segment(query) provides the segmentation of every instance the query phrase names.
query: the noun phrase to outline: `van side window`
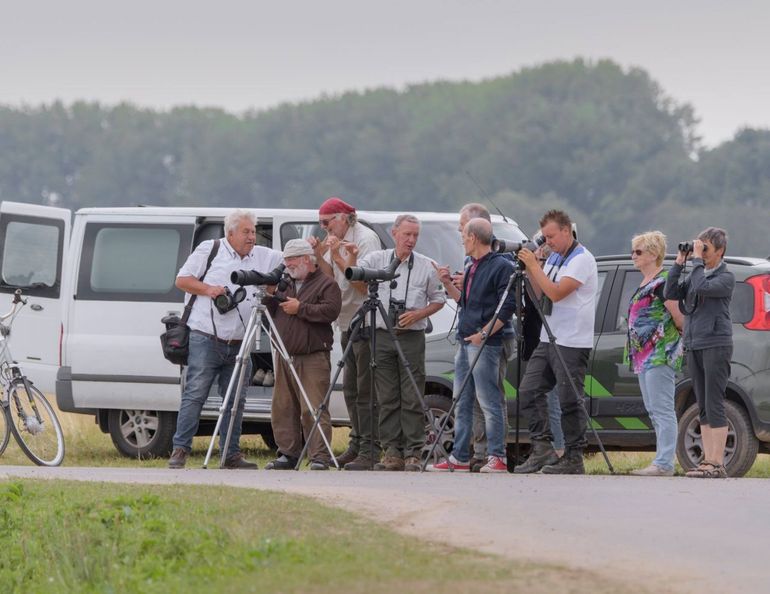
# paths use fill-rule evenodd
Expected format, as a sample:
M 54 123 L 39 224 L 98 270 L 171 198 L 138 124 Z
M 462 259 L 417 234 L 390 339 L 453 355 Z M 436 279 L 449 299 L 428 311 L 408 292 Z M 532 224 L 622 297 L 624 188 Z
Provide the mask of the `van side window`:
M 87 225 L 78 283 L 77 299 L 90 300 L 147 301 L 182 301 L 182 294 L 174 285 L 177 272 L 189 252 L 192 230 L 191 226 L 160 224 L 145 225 L 139 224 L 103 224 L 96 223 Z
M 0 266 L 0 280 L 5 293 L 19 287 L 26 288 L 25 294 L 43 297 L 58 298 L 61 273 L 61 255 L 63 240 L 63 223 L 59 221 L 41 219 L 19 215 L 4 215 L 0 232 L 1 255 Z

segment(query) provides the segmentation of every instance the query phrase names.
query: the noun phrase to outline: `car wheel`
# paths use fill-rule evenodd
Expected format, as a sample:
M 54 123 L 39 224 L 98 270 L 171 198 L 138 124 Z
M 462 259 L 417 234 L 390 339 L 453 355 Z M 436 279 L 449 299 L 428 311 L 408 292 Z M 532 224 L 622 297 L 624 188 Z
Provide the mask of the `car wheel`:
M 175 412 L 142 410 L 110 410 L 108 416 L 108 429 L 115 447 L 122 455 L 133 458 L 167 457 L 171 454 L 173 436 L 175 432 L 177 415 Z
M 422 454 L 423 459 L 427 457 L 432 446 L 434 438 L 438 436 L 439 430 L 444 422 L 451 407 L 452 402 L 451 398 L 441 395 L 435 394 L 425 395 L 425 400 L 428 407 L 432 412 L 434 417 L 434 423 L 432 428 L 426 421 L 426 442 L 423 447 Z M 441 444 L 448 453 L 452 451 L 454 440 L 454 418 L 452 417 L 446 421 L 446 425 L 441 436 Z M 438 459 L 441 450 L 437 447 L 434 451 L 434 459 Z
M 728 400 L 724 402 L 728 426 L 728 434 L 726 443 L 724 464 L 729 477 L 740 477 L 746 474 L 753 464 L 757 456 L 759 443 L 755 435 L 747 412 L 740 405 Z M 679 429 L 677 443 L 677 457 L 680 464 L 685 471 L 694 469 L 703 458 L 703 454 L 699 418 L 699 410 L 697 404 L 693 404 L 684 412 L 679 421 Z

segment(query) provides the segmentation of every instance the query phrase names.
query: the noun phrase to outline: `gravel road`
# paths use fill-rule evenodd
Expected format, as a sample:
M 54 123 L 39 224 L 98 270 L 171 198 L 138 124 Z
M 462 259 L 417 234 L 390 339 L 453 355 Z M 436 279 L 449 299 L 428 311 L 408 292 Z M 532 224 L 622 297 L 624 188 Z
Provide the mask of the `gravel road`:
M 219 485 L 280 491 L 311 496 L 329 504 L 360 513 L 403 533 L 517 559 L 559 564 L 589 570 L 616 579 L 657 592 L 770 592 L 770 572 L 764 565 L 770 527 L 770 506 L 768 502 L 768 481 L 757 479 L 702 480 L 681 478 L 650 478 L 623 476 L 530 476 L 449 474 L 230 471 L 193 469 L 182 470 L 111 468 L 45 468 L 0 466 L 0 479 L 15 477 L 155 484 L 181 483 Z

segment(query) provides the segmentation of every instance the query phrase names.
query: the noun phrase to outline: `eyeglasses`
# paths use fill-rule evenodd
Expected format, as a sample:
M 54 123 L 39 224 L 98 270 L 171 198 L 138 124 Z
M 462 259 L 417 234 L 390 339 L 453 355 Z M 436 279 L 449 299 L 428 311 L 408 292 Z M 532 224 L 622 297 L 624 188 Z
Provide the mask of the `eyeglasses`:
M 331 221 L 335 220 L 336 216 L 337 215 L 334 215 L 329 218 L 325 219 L 319 219 L 318 223 L 319 223 L 320 226 L 325 228 L 329 225 Z
M 631 251 L 631 255 L 641 256 L 644 252 L 643 250 L 639 249 L 635 249 Z

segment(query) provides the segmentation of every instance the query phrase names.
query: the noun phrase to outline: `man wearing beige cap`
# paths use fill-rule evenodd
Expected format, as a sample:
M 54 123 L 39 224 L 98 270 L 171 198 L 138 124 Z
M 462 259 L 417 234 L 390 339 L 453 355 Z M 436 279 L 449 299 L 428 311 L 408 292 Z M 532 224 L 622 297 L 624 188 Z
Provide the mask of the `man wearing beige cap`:
M 357 221 L 356 208 L 336 197 L 330 197 L 319 207 L 319 224 L 327 234 L 321 241 L 313 237 L 309 239 L 314 248 L 320 269 L 335 280 L 340 287 L 342 298 L 342 308 L 337 322 L 341 335 L 341 346 L 344 352 L 350 338 L 350 323 L 366 297 L 366 286 L 357 287 L 349 283 L 344 274 L 346 267 L 356 265 L 357 260 L 374 251 L 382 248 L 377 233 Z M 380 446 L 377 434 L 378 420 L 376 402 L 373 423 L 370 412 L 371 402 L 370 375 L 370 347 L 365 335 L 359 335 L 345 361 L 343 380 L 343 391 L 351 424 L 350 439 L 347 451 L 338 457 L 338 462 L 347 470 L 370 470 L 379 459 Z M 376 433 L 372 437 L 372 425 Z
M 330 353 L 333 343 L 332 322 L 338 318 L 341 306 L 341 293 L 336 283 L 318 268 L 312 246 L 304 239 L 292 239 L 286 243 L 283 254 L 285 265 L 291 280 L 285 291 L 265 297 L 265 303 L 295 368 L 301 384 L 314 410 L 320 406 L 329 387 L 331 370 Z M 314 423 L 313 410 L 309 409 L 287 362 L 276 356 L 276 370 L 271 413 L 271 423 L 278 450 L 278 458 L 267 464 L 266 469 L 289 470 L 295 467 L 303 446 L 303 436 L 306 440 Z M 331 459 L 320 433 L 316 431 L 309 443 L 310 470 L 328 470 Z M 325 409 L 321 414 L 319 429 L 330 443 L 332 430 L 329 412 Z

